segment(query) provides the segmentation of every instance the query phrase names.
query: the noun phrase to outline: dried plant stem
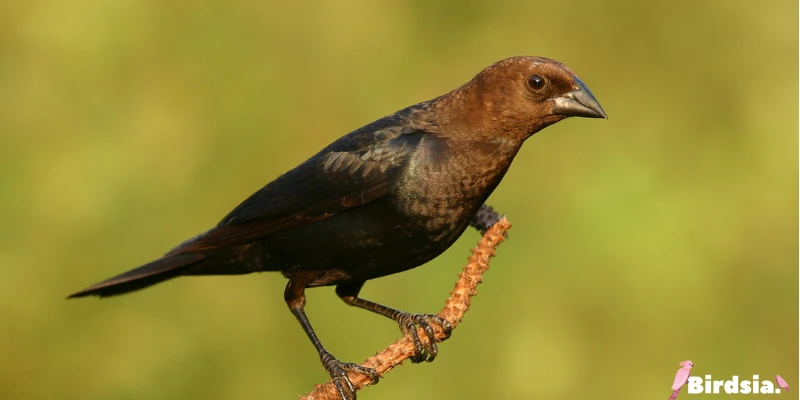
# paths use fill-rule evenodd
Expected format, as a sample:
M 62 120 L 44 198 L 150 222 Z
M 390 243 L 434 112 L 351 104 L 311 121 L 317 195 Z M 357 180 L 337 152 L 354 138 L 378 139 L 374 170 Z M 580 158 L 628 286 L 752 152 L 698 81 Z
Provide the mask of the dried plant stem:
M 472 252 L 458 279 L 443 309 L 437 314 L 450 322 L 455 330 L 470 306 L 471 298 L 477 294 L 476 286 L 482 282 L 482 274 L 489 268 L 490 258 L 494 256 L 496 248 L 505 238 L 506 231 L 512 226 L 504 217 L 490 228 L 486 232 Z M 405 337 L 398 340 L 364 362 L 362 366 L 374 369 L 382 376 L 393 368 L 412 356 L 414 351 L 414 346 L 411 339 Z M 301 399 L 306 400 L 339 400 L 339 396 L 332 380 L 322 384 L 315 385 L 314 389 Z M 357 391 L 370 382 L 364 375 L 350 373 L 349 377 Z M 438 326 L 434 326 L 436 342 L 444 340 L 445 334 Z M 421 328 L 418 333 L 424 344 L 428 340 Z

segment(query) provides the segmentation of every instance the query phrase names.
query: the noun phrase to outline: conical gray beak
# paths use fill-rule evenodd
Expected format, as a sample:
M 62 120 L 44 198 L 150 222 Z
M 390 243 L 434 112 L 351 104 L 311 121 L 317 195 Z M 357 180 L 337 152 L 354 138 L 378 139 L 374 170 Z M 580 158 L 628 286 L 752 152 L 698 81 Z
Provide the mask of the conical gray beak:
M 574 90 L 554 99 L 555 104 L 553 110 L 553 114 L 564 115 L 570 117 L 603 118 L 607 118 L 606 114 L 587 86 L 579 79 L 575 76 L 574 83 L 575 83 Z

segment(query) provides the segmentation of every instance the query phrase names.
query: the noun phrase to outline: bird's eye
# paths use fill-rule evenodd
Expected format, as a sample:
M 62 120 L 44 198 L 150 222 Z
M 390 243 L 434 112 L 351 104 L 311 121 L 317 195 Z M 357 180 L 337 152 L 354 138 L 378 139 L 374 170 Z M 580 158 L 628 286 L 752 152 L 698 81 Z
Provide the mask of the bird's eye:
M 544 87 L 545 82 L 543 78 L 541 76 L 534 74 L 529 77 L 527 83 L 530 89 L 534 90 L 538 90 Z

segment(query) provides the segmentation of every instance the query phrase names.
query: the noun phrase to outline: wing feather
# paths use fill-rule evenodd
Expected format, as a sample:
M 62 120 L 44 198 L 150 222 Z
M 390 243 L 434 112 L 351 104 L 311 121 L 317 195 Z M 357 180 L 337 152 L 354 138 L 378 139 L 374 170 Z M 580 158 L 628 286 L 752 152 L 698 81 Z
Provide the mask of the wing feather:
M 332 216 L 338 213 L 376 201 L 392 192 L 394 179 L 405 167 L 410 156 L 416 149 L 422 137 L 426 132 L 398 125 L 387 124 L 384 118 L 339 139 L 294 169 L 281 176 L 255 193 L 228 214 L 216 227 L 180 245 L 167 254 L 173 254 L 205 250 L 255 241 L 285 229 L 306 225 Z

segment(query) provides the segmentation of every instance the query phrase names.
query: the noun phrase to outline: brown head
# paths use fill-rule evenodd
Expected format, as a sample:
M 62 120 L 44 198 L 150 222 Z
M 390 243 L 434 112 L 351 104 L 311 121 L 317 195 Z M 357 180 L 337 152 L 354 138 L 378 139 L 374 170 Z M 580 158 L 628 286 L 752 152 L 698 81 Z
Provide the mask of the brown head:
M 500 137 L 520 142 L 540 130 L 567 117 L 606 118 L 606 114 L 589 89 L 570 68 L 559 62 L 542 57 L 520 56 L 502 60 L 488 67 L 463 86 L 435 100 L 435 107 L 441 134 L 456 138 L 472 137 L 479 140 L 486 140 Z

